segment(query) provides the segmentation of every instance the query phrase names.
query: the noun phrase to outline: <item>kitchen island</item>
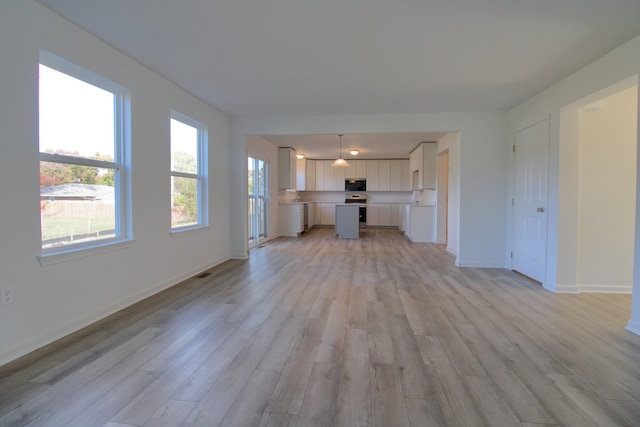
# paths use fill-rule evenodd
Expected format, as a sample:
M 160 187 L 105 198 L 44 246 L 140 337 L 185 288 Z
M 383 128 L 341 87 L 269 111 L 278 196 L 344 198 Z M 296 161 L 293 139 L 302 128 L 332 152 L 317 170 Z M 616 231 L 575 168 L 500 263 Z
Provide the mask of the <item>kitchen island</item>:
M 359 206 L 352 204 L 340 204 L 335 206 L 335 227 L 337 238 L 359 238 Z

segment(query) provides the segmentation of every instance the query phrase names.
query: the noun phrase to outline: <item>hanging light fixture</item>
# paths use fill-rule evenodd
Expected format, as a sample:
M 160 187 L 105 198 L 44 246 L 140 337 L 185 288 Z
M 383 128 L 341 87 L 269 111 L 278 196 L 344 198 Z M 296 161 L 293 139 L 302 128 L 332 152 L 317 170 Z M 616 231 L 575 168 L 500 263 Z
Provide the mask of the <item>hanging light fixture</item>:
M 350 150 L 350 154 L 353 156 L 355 156 L 359 154 L 359 150 L 355 149 L 351 149 L 353 150 Z
M 341 153 L 341 143 L 343 135 L 344 134 L 339 134 L 340 142 L 339 140 L 340 146 L 339 157 L 333 162 L 331 164 L 332 167 L 349 167 L 349 165 L 346 160 L 343 159 Z

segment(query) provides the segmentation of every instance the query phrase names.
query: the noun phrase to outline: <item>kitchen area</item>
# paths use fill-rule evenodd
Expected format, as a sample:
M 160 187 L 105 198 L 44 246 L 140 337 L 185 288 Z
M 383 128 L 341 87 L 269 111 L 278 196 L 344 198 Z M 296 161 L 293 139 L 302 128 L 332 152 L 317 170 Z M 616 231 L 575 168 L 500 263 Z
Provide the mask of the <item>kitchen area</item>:
M 436 218 L 437 142 L 421 142 L 404 158 L 380 159 L 348 159 L 348 165 L 341 167 L 333 166 L 334 160 L 312 159 L 299 155 L 294 148 L 278 147 L 278 228 L 280 236 L 298 236 L 312 227 L 334 227 L 337 238 L 357 238 L 365 235 L 368 227 L 393 227 L 404 233 L 411 242 L 436 242 Z

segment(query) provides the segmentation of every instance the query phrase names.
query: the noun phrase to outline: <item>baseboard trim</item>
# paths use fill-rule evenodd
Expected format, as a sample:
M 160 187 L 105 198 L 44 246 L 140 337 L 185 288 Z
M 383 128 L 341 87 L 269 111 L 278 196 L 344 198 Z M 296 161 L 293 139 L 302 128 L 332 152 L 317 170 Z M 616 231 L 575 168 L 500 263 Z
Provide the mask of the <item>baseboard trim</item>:
M 56 341 L 82 329 L 134 304 L 165 290 L 220 264 L 228 260 L 230 258 L 221 258 L 216 260 L 182 274 L 166 280 L 156 285 L 150 287 L 137 293 L 121 299 L 114 303 L 102 309 L 81 317 L 72 321 L 56 327 L 34 338 L 28 340 L 9 350 L 0 354 L 0 366 L 7 364 L 19 358 L 44 347 Z
M 501 263 L 494 263 L 474 262 L 462 261 L 456 260 L 455 266 L 459 267 L 482 268 L 492 268 L 505 269 L 507 268 L 505 264 Z
M 625 329 L 637 335 L 640 335 L 640 321 L 638 321 L 630 320 L 627 325 Z
M 576 294 L 580 293 L 580 290 L 577 285 L 557 284 L 556 285 L 554 290 L 548 289 L 555 293 L 559 293 Z
M 595 285 L 591 284 L 589 285 L 581 284 L 578 286 L 579 292 L 590 293 L 600 293 L 623 294 L 632 294 L 632 286 L 630 285 L 627 286 L 623 285 L 614 286 L 608 285 Z

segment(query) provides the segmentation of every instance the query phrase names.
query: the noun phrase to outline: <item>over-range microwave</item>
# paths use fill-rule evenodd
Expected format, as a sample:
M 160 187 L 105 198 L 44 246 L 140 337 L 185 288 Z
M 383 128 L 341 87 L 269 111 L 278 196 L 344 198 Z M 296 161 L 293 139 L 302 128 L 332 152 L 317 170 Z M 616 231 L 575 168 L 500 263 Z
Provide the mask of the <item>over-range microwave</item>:
M 345 191 L 354 192 L 362 192 L 366 191 L 366 179 L 346 179 L 345 182 Z

